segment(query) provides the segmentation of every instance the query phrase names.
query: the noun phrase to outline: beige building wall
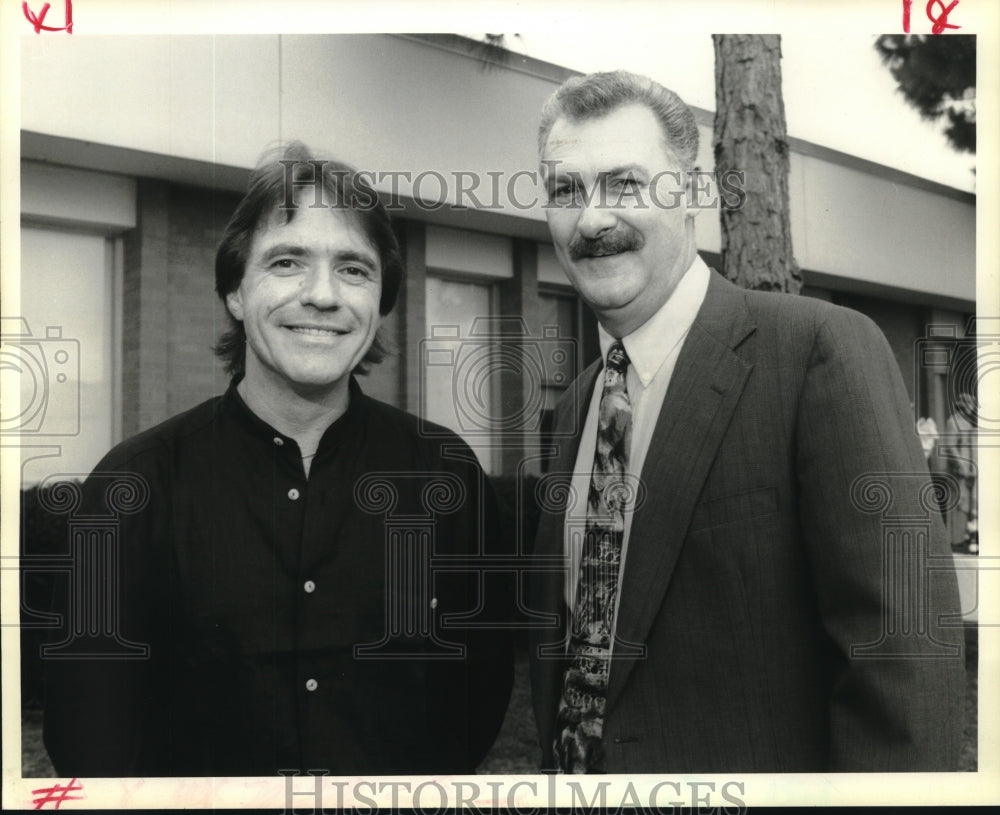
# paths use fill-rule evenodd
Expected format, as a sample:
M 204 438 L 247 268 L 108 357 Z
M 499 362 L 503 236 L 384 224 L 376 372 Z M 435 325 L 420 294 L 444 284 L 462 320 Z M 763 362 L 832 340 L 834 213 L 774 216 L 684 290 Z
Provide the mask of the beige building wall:
M 176 36 L 140 37 L 24 38 L 21 81 L 33 91 L 23 97 L 22 123 L 29 151 L 62 163 L 114 161 L 143 173 L 190 183 L 200 173 L 204 183 L 238 186 L 240 176 L 223 170 L 253 166 L 263 146 L 293 137 L 375 173 L 388 174 L 377 186 L 388 192 L 395 185 L 411 217 L 448 225 L 546 240 L 543 211 L 516 206 L 532 199 L 533 183 L 525 174 L 536 169 L 535 136 L 539 108 L 546 97 L 570 71 L 516 55 L 508 67 L 485 69 L 459 38 L 419 38 L 400 35 L 259 35 L 222 37 Z M 951 306 L 969 308 L 975 297 L 974 196 L 793 139 L 790 190 L 794 248 L 799 263 L 821 285 L 894 292 L 905 299 L 945 298 Z M 434 172 L 446 179 L 446 198 L 456 199 L 458 170 L 484 181 L 477 195 L 488 206 L 464 211 L 412 209 L 413 182 L 423 173 L 418 190 L 426 200 L 442 194 Z M 718 218 L 712 210 L 699 216 L 699 246 L 706 251 L 720 251 Z M 702 170 L 712 167 L 711 113 L 698 111 L 702 141 L 699 159 Z M 500 174 L 496 197 L 487 187 L 488 173 Z M 101 150 L 92 145 L 122 147 L 128 155 Z
M 538 112 L 544 99 L 570 72 L 557 66 L 515 56 L 509 66 L 484 69 L 466 40 L 449 36 L 353 35 L 23 38 L 22 61 L 22 147 L 22 210 L 25 222 L 114 235 L 107 282 L 120 324 L 112 330 L 118 355 L 108 397 L 121 405 L 114 436 L 129 436 L 224 389 L 229 380 L 210 354 L 226 319 L 213 289 L 213 257 L 219 236 L 263 147 L 293 137 L 375 174 L 378 188 L 396 193 L 401 209 L 394 214 L 408 268 L 404 289 L 383 331 L 397 352 L 362 379 L 367 393 L 415 412 L 422 412 L 421 395 L 428 382 L 419 352 L 429 332 L 428 289 L 439 278 L 490 288 L 491 314 L 522 317 L 534 337 L 542 330 L 542 292 L 573 294 L 550 246 L 543 210 L 518 204 L 542 197 L 532 177 Z M 791 145 L 790 210 L 794 248 L 810 293 L 869 313 L 888 336 L 917 409 L 944 422 L 944 374 L 918 370 L 914 350 L 933 309 L 958 327 L 975 307 L 975 196 L 792 138 Z M 697 219 L 699 247 L 716 264 L 721 246 L 718 212 L 705 208 Z M 576 302 L 572 327 L 583 363 L 595 354 L 593 317 Z M 700 133 L 699 168 L 712 170 L 712 113 L 696 109 Z M 445 198 L 447 204 L 478 178 L 478 206 L 466 195 L 467 209 L 423 206 L 413 197 Z M 504 382 L 498 410 L 525 403 L 531 393 L 531 382 Z M 509 468 L 498 454 L 495 468 Z

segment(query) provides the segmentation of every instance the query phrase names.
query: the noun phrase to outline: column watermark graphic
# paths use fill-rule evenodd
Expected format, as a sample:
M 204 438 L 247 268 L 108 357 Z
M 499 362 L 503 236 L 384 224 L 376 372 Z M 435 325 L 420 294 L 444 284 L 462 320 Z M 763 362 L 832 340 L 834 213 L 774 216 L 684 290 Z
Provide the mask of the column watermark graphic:
M 50 513 L 68 515 L 68 553 L 66 558 L 55 559 L 44 566 L 68 572 L 65 627 L 66 635 L 63 640 L 43 645 L 40 655 L 47 659 L 146 659 L 150 653 L 149 644 L 131 642 L 123 636 L 119 602 L 122 589 L 119 529 L 121 516 L 139 512 L 148 504 L 150 493 L 148 483 L 135 473 L 102 473 L 91 475 L 89 488 L 103 487 L 103 507 L 83 507 L 83 487 L 76 482 L 60 480 L 49 489 L 41 489 L 39 494 L 43 507 Z
M 574 472 L 550 472 L 540 479 L 536 486 L 536 495 L 543 512 L 558 514 L 565 512 L 565 532 L 566 552 L 546 564 L 539 564 L 569 580 L 568 587 L 576 587 L 577 577 L 574 565 L 581 562 L 586 539 L 592 520 L 588 522 L 586 500 L 582 500 L 574 483 Z M 603 505 L 622 504 L 630 515 L 642 509 L 649 492 L 643 480 L 632 473 L 625 473 L 620 482 L 612 482 L 605 488 L 617 494 Z M 569 616 L 570 624 L 559 641 L 541 647 L 537 656 L 542 659 L 564 660 L 571 637 L 583 634 L 579 627 L 581 619 L 595 619 L 595 611 L 588 615 L 579 607 Z M 613 631 L 609 657 L 613 661 L 645 659 L 648 654 L 645 644 L 629 642 Z M 582 602 L 590 603 L 594 608 L 600 607 L 596 596 L 588 595 Z
M 870 473 L 857 477 L 851 487 L 852 504 L 863 513 L 880 516 L 881 540 L 882 626 L 879 638 L 872 642 L 851 644 L 851 657 L 856 659 L 939 658 L 958 658 L 961 654 L 961 647 L 935 639 L 934 631 L 943 625 L 957 623 L 941 616 L 933 606 L 931 582 L 935 572 L 947 572 L 954 568 L 951 555 L 936 556 L 931 554 L 932 527 L 942 500 L 939 486 L 931 483 L 924 473 Z M 950 507 L 955 499 L 947 498 L 942 502 Z
M 432 565 L 438 519 L 457 510 L 469 499 L 468 490 L 458 477 L 450 473 L 417 472 L 372 473 L 365 476 L 355 485 L 355 500 L 362 511 L 383 516 L 385 556 L 385 634 L 378 642 L 354 644 L 355 659 L 462 659 L 465 653 L 464 646 L 441 639 L 434 622 L 438 605 L 434 592 Z M 408 507 L 398 511 L 401 488 L 419 484 L 419 507 Z

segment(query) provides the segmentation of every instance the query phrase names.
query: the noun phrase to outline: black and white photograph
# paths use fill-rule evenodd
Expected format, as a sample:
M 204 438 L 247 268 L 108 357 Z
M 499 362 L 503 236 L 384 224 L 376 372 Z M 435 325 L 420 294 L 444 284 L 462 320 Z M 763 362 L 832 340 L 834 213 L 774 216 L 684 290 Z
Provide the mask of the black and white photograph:
M 423 4 L 34 0 L 2 6 L 0 454 L 2 458 L 4 809 L 263 808 L 291 811 L 530 808 L 743 809 L 753 805 L 982 804 L 997 786 L 996 669 L 1000 330 L 996 220 L 999 10 L 986 2 L 740 3 Z

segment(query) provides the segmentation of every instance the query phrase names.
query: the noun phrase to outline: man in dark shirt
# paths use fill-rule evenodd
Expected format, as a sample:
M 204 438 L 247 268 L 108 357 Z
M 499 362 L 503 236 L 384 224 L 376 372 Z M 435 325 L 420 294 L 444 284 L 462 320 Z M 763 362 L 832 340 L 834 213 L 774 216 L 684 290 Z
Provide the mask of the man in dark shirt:
M 333 774 L 472 773 L 495 739 L 510 696 L 511 641 L 501 627 L 509 597 L 502 591 L 480 591 L 475 557 L 497 553 L 493 496 L 473 453 L 458 438 L 420 435 L 416 418 L 364 395 L 352 373 L 382 357 L 377 328 L 394 304 L 404 270 L 387 215 L 374 193 L 344 164 L 315 161 L 301 144 L 292 144 L 280 159 L 260 164 L 229 224 L 216 255 L 216 288 L 234 323 L 217 348 L 234 377 L 227 392 L 124 442 L 108 454 L 83 486 L 77 517 L 119 515 L 115 540 L 80 539 L 78 558 L 84 565 L 55 590 L 66 628 L 47 651 L 45 743 L 62 776 L 272 775 L 281 770 L 326 770 Z M 86 615 L 104 596 L 119 605 L 108 631 L 95 632 Z M 96 596 L 85 575 L 108 555 L 116 568 Z

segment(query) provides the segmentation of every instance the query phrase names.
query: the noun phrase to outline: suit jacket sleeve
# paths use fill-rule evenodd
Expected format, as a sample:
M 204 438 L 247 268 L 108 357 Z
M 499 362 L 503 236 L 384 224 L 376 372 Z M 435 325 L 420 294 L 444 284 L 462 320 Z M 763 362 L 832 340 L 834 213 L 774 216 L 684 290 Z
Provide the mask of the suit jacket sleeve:
M 931 509 L 926 464 L 907 409 L 908 398 L 888 343 L 874 323 L 857 313 L 839 309 L 825 312 L 825 321 L 818 326 L 799 403 L 796 436 L 800 520 L 823 624 L 833 643 L 830 709 L 831 771 L 903 771 L 950 770 L 956 767 L 963 727 L 964 667 L 960 619 L 944 627 L 941 616 L 959 614 L 957 588 L 939 515 Z

